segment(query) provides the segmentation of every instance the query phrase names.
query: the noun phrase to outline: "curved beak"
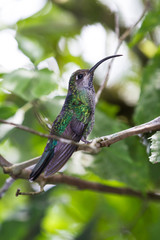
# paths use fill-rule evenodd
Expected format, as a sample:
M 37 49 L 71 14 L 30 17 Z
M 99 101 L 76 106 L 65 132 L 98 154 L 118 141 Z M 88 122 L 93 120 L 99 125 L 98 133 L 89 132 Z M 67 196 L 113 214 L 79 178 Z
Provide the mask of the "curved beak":
M 89 71 L 89 73 L 90 73 L 94 72 L 97 67 L 102 63 L 105 61 L 110 59 L 113 58 L 118 57 L 123 55 L 112 55 L 108 57 L 106 57 L 102 59 L 93 66 Z

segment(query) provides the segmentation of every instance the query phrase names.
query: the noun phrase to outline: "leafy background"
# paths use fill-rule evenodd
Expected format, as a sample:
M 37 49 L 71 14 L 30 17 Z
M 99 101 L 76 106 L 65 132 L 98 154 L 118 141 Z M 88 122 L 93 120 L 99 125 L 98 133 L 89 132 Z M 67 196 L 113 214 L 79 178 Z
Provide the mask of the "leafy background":
M 0 118 L 14 121 L 42 132 L 48 133 L 38 121 L 35 114 L 35 109 L 52 122 L 60 110 L 67 92 L 67 86 L 70 74 L 78 68 L 88 68 L 101 58 L 114 52 L 118 39 L 115 32 L 115 7 L 119 17 L 120 33 L 122 33 L 138 19 L 138 12 L 132 22 L 127 20 L 126 15 L 118 0 L 112 5 L 109 1 L 81 0 L 77 1 L 71 0 L 62 1 L 58 0 L 42 1 L 38 10 L 27 15 L 24 11 L 18 19 L 4 22 L 1 18 L 0 33 L 1 38 L 5 32 L 14 39 L 20 53 L 25 57 L 25 61 L 11 67 L 9 65 L 10 59 L 9 54 L 7 59 L 8 67 L 4 66 L 5 59 L 3 55 L 0 67 Z M 0 201 L 0 235 L 4 240 L 33 239 L 39 240 L 50 239 L 60 240 L 65 239 L 71 240 L 92 239 L 97 240 L 114 239 L 118 240 L 125 239 L 158 239 L 160 232 L 160 206 L 158 202 L 153 202 L 130 197 L 125 197 L 109 194 L 101 194 L 89 191 L 81 191 L 68 186 L 60 185 L 50 188 L 43 194 L 33 197 L 25 196 L 16 198 L 15 193 L 17 188 L 27 191 L 36 190 L 38 186 L 22 180 L 17 180 Z M 94 128 L 90 136 L 92 138 L 109 134 L 149 121 L 158 116 L 160 112 L 160 51 L 159 47 L 160 41 L 160 6 L 159 1 L 151 1 L 149 9 L 142 21 L 124 42 L 119 52 L 124 55 L 122 60 L 116 60 L 109 82 L 108 88 L 105 88 L 96 109 L 96 119 Z M 63 170 L 67 174 L 88 180 L 109 184 L 113 186 L 125 186 L 145 192 L 150 190 L 159 191 L 160 175 L 160 164 L 153 165 L 148 161 L 154 148 L 154 156 L 160 157 L 159 141 L 155 141 L 156 147 L 151 148 L 148 134 L 141 139 L 137 136 L 119 142 L 95 155 L 90 155 L 79 152 L 75 153 Z M 5 158 L 13 163 L 24 161 L 42 154 L 46 141 L 46 139 L 6 126 L 0 125 L 0 152 Z M 97 71 L 95 78 L 95 89 L 97 90 L 105 76 L 107 63 Z M 132 16 L 134 9 L 141 9 L 140 16 L 145 4 L 142 0 L 132 1 L 133 6 L 125 10 Z M 102 42 L 97 42 L 96 38 L 100 31 L 103 35 L 104 44 L 103 57 L 99 52 Z M 13 1 L 10 7 L 17 8 L 21 5 L 23 11 L 25 7 L 25 1 Z M 89 54 L 88 50 L 89 46 L 83 40 L 90 36 L 94 45 Z M 7 178 L 0 168 L 0 186 L 2 186 Z M 0 7 L 8 9 L 3 1 Z M 11 51 L 9 44 L 5 55 Z M 131 1 L 126 0 L 126 5 Z M 160 139 L 158 134 L 155 139 Z M 32 3 L 29 8 L 32 10 Z

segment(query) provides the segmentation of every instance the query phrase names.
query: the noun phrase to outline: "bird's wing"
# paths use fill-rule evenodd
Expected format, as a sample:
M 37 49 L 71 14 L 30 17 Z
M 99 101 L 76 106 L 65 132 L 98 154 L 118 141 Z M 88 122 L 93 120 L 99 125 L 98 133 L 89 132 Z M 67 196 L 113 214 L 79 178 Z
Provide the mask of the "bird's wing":
M 53 155 L 51 156 L 48 164 L 45 170 L 45 176 L 55 173 L 64 165 L 71 156 L 73 152 L 77 149 L 77 146 L 70 144 L 63 143 L 59 141 L 58 140 L 57 144 L 54 149 L 54 157 Z M 87 125 L 81 122 L 77 119 L 73 117 L 71 121 L 70 121 L 62 135 L 62 137 L 66 137 L 71 139 L 76 142 L 79 142 L 82 137 L 83 133 L 85 130 L 87 126 Z
M 32 171 L 30 176 L 30 180 L 35 180 L 42 172 L 45 168 L 45 175 L 47 176 L 58 171 L 61 167 L 65 164 L 72 154 L 77 148 L 75 145 L 63 143 L 59 141 L 52 139 L 51 138 L 47 144 L 43 153 L 39 161 L 36 165 Z M 87 124 L 85 124 L 77 119 L 73 114 L 73 112 L 63 112 L 63 116 L 60 114 L 57 118 L 53 124 L 51 134 L 56 134 L 56 132 L 62 132 L 60 136 L 68 138 L 74 141 L 79 142 L 87 126 Z M 65 115 L 65 114 L 67 114 L 67 119 Z

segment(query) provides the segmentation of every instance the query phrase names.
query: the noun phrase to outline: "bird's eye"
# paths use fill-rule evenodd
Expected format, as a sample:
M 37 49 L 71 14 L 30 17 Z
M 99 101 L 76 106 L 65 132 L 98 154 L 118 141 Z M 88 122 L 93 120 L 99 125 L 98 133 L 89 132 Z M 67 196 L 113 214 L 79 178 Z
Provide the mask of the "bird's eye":
M 78 80 L 83 78 L 83 74 L 78 74 L 77 76 L 77 80 Z

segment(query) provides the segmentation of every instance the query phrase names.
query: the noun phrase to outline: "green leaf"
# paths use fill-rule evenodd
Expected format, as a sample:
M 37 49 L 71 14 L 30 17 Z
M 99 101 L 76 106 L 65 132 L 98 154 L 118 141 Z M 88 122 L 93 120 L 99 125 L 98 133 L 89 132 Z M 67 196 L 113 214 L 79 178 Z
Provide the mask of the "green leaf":
M 59 40 L 63 37 L 70 37 L 74 36 L 79 33 L 80 30 L 79 23 L 73 15 L 72 13 L 61 8 L 60 8 L 54 4 L 48 3 L 39 13 L 29 18 L 22 20 L 17 23 L 18 28 L 16 38 L 19 44 L 20 49 L 36 63 L 44 59 L 57 54 L 58 53 L 57 49 Z
M 96 108 L 97 108 L 108 115 L 108 116 L 112 117 L 116 116 L 116 115 L 120 109 L 120 108 L 119 106 L 107 103 L 106 101 L 100 100 L 97 104 Z
M 31 101 L 45 95 L 47 95 L 56 89 L 57 89 L 58 85 L 57 76 L 47 69 L 40 70 L 40 71 L 34 70 L 36 71 L 29 71 L 24 69 L 20 69 L 11 73 L 4 75 L 4 80 L 2 84 L 2 88 L 3 87 L 17 95 L 24 99 L 24 100 Z
M 7 102 L 4 106 L 4 103 L 0 105 L 0 118 L 2 119 L 6 119 L 14 115 L 16 112 L 18 108 L 16 105 L 10 102 Z
M 160 20 L 160 9 L 156 9 L 156 10 L 149 11 L 145 17 L 143 22 L 140 28 L 136 34 L 132 39 L 129 45 L 131 47 L 132 47 L 145 37 L 148 32 L 152 31 L 155 27 L 159 26 Z
M 160 115 L 160 63 L 160 53 L 151 61 L 150 61 L 148 65 L 144 70 L 142 77 L 142 83 L 141 92 L 137 107 L 136 108 L 134 116 L 134 119 L 137 124 L 140 124 L 151 120 L 156 117 Z

